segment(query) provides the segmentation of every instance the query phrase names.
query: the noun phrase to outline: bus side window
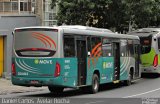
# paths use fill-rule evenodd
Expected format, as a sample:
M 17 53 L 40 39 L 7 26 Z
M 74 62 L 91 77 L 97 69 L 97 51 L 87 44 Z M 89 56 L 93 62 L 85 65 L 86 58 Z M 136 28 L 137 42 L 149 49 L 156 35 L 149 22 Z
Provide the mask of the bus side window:
M 134 57 L 134 53 L 133 44 L 133 40 L 128 40 L 128 44 L 129 56 Z
M 69 36 L 71 37 L 64 36 L 64 57 L 75 57 L 75 42 L 74 37 Z
M 122 57 L 123 57 L 127 56 L 128 52 L 127 54 L 127 40 L 121 40 L 120 53 Z
M 103 52 L 103 57 L 110 56 L 108 57 L 112 56 L 112 44 L 110 40 L 105 38 L 104 38 L 102 42 L 102 52 L 103 50 L 102 54 Z
M 102 42 L 100 37 L 92 37 L 91 40 L 91 48 L 92 46 L 91 51 L 91 56 L 94 57 L 98 57 L 102 56 Z

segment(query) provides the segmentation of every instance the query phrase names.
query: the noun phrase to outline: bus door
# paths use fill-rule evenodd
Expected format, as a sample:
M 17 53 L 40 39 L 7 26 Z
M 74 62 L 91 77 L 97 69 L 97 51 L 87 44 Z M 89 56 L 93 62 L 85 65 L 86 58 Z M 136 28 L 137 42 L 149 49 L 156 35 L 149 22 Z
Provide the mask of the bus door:
M 139 71 L 140 57 L 140 45 L 138 44 L 134 44 L 134 50 L 135 64 L 135 77 L 139 77 L 139 73 L 140 75 Z
M 86 54 L 87 56 L 86 49 L 86 41 L 84 40 L 77 40 L 77 51 L 78 65 L 78 85 L 80 86 L 81 85 L 85 85 L 86 83 Z
M 120 43 L 116 42 L 113 42 L 113 46 L 114 60 L 114 70 L 113 75 L 114 73 L 113 77 L 113 81 L 119 80 L 120 78 Z

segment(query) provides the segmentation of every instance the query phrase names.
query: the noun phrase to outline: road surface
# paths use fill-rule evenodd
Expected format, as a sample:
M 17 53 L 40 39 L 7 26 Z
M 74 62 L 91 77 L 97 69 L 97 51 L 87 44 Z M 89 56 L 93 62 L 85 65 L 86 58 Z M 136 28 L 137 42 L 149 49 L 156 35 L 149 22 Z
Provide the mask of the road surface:
M 90 94 L 81 92 L 81 90 L 67 89 L 64 92 L 57 95 L 54 95 L 49 92 L 48 89 L 42 91 L 25 93 L 18 93 L 5 95 L 1 95 L 0 98 L 9 98 L 14 97 L 21 98 L 19 97 L 30 98 L 42 98 L 40 97 L 49 98 L 54 98 L 59 99 L 63 98 L 67 99 L 71 99 L 72 103 L 81 104 L 95 104 L 93 103 L 100 104 L 106 104 L 106 100 L 108 102 L 112 102 L 111 104 L 117 104 L 113 102 L 119 102 L 119 104 L 133 104 L 131 103 L 135 104 L 134 100 L 135 101 L 140 102 L 136 104 L 142 104 L 142 98 L 160 98 L 160 78 L 156 77 L 156 78 L 151 77 L 151 78 L 146 77 L 148 78 L 142 78 L 133 83 L 131 86 L 123 86 L 120 84 L 113 86 L 113 84 L 107 84 L 103 86 L 101 86 L 100 91 L 96 94 Z M 154 104 L 160 104 L 160 99 L 154 99 L 152 100 L 157 101 L 159 102 Z M 126 99 L 124 100 L 124 98 L 128 98 Z M 119 99 L 114 99 L 117 98 Z M 122 97 L 123 99 L 121 99 Z M 125 101 L 127 102 L 124 102 Z

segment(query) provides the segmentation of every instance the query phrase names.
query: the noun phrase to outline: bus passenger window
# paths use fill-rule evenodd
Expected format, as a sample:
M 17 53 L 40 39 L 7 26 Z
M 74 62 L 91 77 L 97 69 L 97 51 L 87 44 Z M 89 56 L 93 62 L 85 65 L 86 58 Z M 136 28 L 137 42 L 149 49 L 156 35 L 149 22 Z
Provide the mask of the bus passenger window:
M 92 45 L 91 52 L 91 56 L 94 57 L 98 57 L 102 56 L 102 45 L 101 38 L 97 37 L 92 37 L 91 40 L 91 47 Z
M 133 40 L 128 40 L 128 44 L 129 56 L 134 57 L 134 51 L 133 44 Z
M 108 57 L 112 56 L 112 45 L 110 41 L 111 40 L 105 39 L 103 39 L 102 49 L 103 53 L 103 57 L 110 56 Z
M 64 57 L 75 57 L 75 43 L 74 38 L 64 37 Z
M 128 51 L 127 50 L 127 40 L 121 40 L 120 52 L 122 57 L 127 56 L 128 52 L 127 54 Z

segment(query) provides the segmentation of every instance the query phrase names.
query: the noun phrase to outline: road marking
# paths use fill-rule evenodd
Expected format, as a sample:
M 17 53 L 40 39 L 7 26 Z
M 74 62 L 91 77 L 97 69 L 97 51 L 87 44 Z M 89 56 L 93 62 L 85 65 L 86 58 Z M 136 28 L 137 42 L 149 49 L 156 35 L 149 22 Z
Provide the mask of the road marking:
M 154 92 L 160 90 L 160 88 L 156 89 L 142 93 L 137 94 L 129 96 L 123 97 L 124 98 L 129 98 L 142 95 Z
M 139 79 L 134 80 L 131 82 L 136 82 L 142 79 L 143 78 L 139 78 Z
M 99 103 L 103 103 L 105 101 L 97 101 L 95 102 L 84 103 L 87 104 L 94 104 L 97 103 L 95 104 Z

